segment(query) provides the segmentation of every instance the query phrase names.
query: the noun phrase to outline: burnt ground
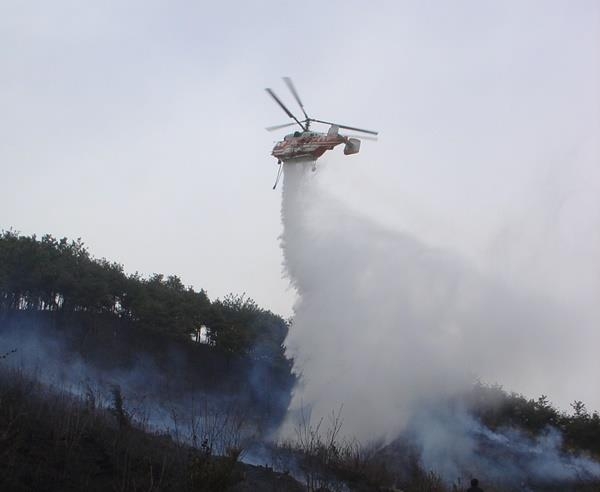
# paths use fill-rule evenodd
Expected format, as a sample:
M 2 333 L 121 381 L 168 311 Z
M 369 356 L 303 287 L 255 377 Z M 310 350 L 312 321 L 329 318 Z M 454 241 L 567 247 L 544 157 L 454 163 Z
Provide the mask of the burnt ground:
M 65 492 L 85 490 L 89 492 L 118 490 L 123 491 L 287 491 L 304 490 L 290 475 L 276 473 L 269 468 L 247 465 L 236 461 L 240 450 L 231 450 L 226 457 L 215 457 L 207 447 L 195 448 L 176 442 L 168 435 L 146 432 L 138 428 L 115 408 L 94 408 L 90 403 L 65 394 L 45 392 L 41 385 L 2 368 L 0 380 L 0 490 L 13 491 Z

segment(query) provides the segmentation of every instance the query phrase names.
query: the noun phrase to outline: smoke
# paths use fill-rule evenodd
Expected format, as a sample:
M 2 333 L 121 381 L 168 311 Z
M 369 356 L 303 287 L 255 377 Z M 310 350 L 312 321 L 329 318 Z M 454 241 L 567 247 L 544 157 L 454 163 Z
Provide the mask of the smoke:
M 202 352 L 185 350 L 185 344 L 171 344 L 163 338 L 159 347 L 117 335 L 118 323 L 103 327 L 109 329 L 109 340 L 102 336 L 69 324 L 57 329 L 49 318 L 21 312 L 12 319 L 0 319 L 0 347 L 17 350 L 3 360 L 0 369 L 6 369 L 28 380 L 37 381 L 50 392 L 67 393 L 100 409 L 109 409 L 114 407 L 113 391 L 118 388 L 127 415 L 138 427 L 151 432 L 167 433 L 177 441 L 196 446 L 206 442 L 216 454 L 224 454 L 228 448 L 246 445 L 263 436 L 280 421 L 275 412 L 268 412 L 274 405 L 264 399 L 276 400 L 282 390 L 274 387 L 268 394 L 257 386 L 265 369 L 259 364 L 241 363 L 227 372 L 227 362 L 209 350 Z M 248 389 L 244 392 L 238 387 L 243 384 Z
M 450 482 L 465 476 L 474 476 L 485 477 L 488 483 L 509 484 L 527 491 L 527 486 L 591 481 L 600 477 L 600 464 L 585 457 L 564 453 L 562 446 L 562 435 L 557 429 L 549 427 L 537 437 L 531 437 L 514 428 L 502 428 L 492 431 L 475 419 L 463 408 L 445 405 L 423 409 L 411 420 L 408 430 L 410 437 L 420 451 L 421 464 L 427 470 L 433 470 Z
M 582 338 L 572 335 L 573 329 L 591 329 L 576 313 L 543 296 L 516 288 L 482 274 L 454 253 L 428 246 L 411 235 L 387 229 L 350 211 L 319 186 L 318 173 L 311 173 L 308 162 L 285 166 L 282 211 L 284 230 L 281 240 L 286 274 L 299 295 L 286 345 L 302 378 L 293 395 L 287 426 L 293 426 L 293 415 L 305 406 L 310 408 L 313 416 L 322 417 L 343 405 L 344 431 L 364 442 L 383 438 L 388 442 L 410 427 L 417 433 L 426 465 L 454 479 L 456 469 L 441 460 L 442 455 L 467 460 L 476 454 L 473 433 L 483 434 L 484 430 L 466 417 L 433 418 L 431 411 L 448 398 L 469 388 L 477 378 L 505 385 L 532 388 L 549 395 L 568 387 L 570 377 L 588 362 L 577 360 Z M 529 443 L 530 449 L 542 449 L 535 443 Z M 455 446 L 461 435 L 464 447 Z

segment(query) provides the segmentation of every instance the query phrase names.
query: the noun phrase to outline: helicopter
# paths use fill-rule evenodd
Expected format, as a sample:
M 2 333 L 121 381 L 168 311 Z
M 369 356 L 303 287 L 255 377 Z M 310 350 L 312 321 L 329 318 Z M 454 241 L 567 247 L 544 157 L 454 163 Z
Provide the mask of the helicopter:
M 285 136 L 283 140 L 277 142 L 271 153 L 276 159 L 279 168 L 273 190 L 277 186 L 282 170 L 282 164 L 304 161 L 313 161 L 313 171 L 316 170 L 316 160 L 322 156 L 326 151 L 331 150 L 338 145 L 344 143 L 344 154 L 349 155 L 359 153 L 361 140 L 350 135 L 342 135 L 338 132 L 340 128 L 375 136 L 377 136 L 378 132 L 311 118 L 306 113 L 304 106 L 290 77 L 282 77 L 285 83 L 303 112 L 305 119 L 301 121 L 290 111 L 270 88 L 264 89 L 294 122 L 268 127 L 266 131 L 273 131 L 296 125 L 300 126 L 303 131 L 296 131 Z M 331 125 L 326 133 L 311 131 L 310 126 L 312 122 Z M 376 140 L 376 138 L 365 136 L 359 138 Z

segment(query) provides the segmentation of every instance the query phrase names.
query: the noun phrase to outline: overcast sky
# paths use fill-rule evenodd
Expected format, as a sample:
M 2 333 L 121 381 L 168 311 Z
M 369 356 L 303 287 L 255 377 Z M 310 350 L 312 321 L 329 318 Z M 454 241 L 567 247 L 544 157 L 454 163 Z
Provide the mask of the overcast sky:
M 396 230 L 407 232 L 432 247 L 451 250 L 481 271 L 566 302 L 592 305 L 600 290 L 600 1 L 588 1 L 314 2 L 70 1 L 36 2 L 0 0 L 0 226 L 30 234 L 81 237 L 94 255 L 123 263 L 128 272 L 178 274 L 185 284 L 205 289 L 213 300 L 230 292 L 245 292 L 265 307 L 288 316 L 295 296 L 281 274 L 281 190 L 271 191 L 277 163 L 269 154 L 274 143 L 284 132 L 268 134 L 263 127 L 288 121 L 285 115 L 262 90 L 271 86 L 295 112 L 296 108 L 280 77 L 292 76 L 311 116 L 381 131 L 379 142 L 364 142 L 360 154 L 345 158 L 339 148 L 326 155 L 318 172 L 333 194 L 353 210 Z

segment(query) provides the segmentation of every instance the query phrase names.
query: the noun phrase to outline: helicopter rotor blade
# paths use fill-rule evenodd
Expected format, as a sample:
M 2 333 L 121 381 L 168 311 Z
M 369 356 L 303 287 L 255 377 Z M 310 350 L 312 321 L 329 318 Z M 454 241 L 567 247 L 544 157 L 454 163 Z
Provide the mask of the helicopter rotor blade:
M 281 101 L 270 88 L 265 88 L 266 92 L 271 96 L 284 111 L 290 118 L 294 119 L 295 122 L 305 130 L 307 129 L 302 125 L 302 124 L 289 110 Z
M 267 127 L 266 128 L 267 131 L 274 131 L 283 128 L 296 125 L 295 121 L 294 123 L 289 123 L 278 125 Z
M 362 140 L 377 141 L 378 141 L 378 138 L 376 137 L 364 135 L 357 135 L 350 134 L 346 135 L 342 135 L 349 138 L 357 138 Z
M 309 118 L 304 108 L 304 106 L 300 99 L 300 98 L 290 77 L 283 77 L 283 79 L 299 105 L 306 119 L 310 119 Z
M 321 120 L 313 119 L 309 119 L 312 121 L 325 124 L 334 125 L 338 126 L 340 128 L 356 131 L 373 135 L 378 135 L 378 132 L 354 127 L 352 127 L 336 123 Z

